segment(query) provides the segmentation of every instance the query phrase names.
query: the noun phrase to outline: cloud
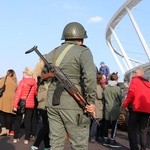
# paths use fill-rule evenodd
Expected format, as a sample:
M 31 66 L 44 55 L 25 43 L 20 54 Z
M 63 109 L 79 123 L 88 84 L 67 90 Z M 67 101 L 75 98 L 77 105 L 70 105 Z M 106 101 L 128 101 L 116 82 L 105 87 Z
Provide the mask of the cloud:
M 91 17 L 88 21 L 90 23 L 98 23 L 102 21 L 102 17 L 98 16 L 93 16 L 95 17 Z

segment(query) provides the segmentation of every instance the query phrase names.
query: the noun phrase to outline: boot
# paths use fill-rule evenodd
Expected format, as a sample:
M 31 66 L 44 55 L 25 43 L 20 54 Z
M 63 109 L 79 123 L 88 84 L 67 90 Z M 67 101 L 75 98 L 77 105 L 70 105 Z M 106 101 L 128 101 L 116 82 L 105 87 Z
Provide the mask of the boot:
M 4 127 L 2 127 L 2 132 L 1 130 L 0 136 L 6 135 L 7 133 L 6 132 L 6 128 Z

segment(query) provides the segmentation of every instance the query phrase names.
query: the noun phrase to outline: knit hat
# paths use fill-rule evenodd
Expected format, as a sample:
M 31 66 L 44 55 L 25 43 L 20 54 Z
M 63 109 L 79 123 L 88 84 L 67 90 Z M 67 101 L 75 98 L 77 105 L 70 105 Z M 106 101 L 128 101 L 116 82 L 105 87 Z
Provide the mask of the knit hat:
M 102 62 L 99 64 L 102 65 L 106 63 Z

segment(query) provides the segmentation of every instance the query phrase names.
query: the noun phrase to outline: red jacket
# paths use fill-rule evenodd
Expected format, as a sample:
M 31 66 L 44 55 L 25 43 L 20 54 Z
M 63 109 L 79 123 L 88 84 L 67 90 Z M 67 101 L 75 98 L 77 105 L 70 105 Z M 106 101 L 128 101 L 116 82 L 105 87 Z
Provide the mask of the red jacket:
M 18 103 L 20 99 L 26 99 L 26 108 L 34 108 L 35 103 L 34 100 L 35 96 L 37 93 L 37 84 L 34 78 L 23 78 L 19 83 L 18 88 L 17 86 L 17 90 L 15 94 L 15 97 L 13 106 L 16 108 L 18 107 Z M 31 90 L 29 89 L 31 88 Z M 29 93 L 29 95 L 27 94 Z M 29 91 L 30 90 L 30 93 Z M 28 95 L 28 98 L 27 96 Z
M 140 112 L 150 113 L 150 82 L 145 80 L 144 79 L 142 76 L 136 76 L 132 78 L 130 84 L 125 100 L 123 104 L 123 105 L 126 109 L 131 102 L 133 105 L 133 109 L 131 110 L 135 111 Z

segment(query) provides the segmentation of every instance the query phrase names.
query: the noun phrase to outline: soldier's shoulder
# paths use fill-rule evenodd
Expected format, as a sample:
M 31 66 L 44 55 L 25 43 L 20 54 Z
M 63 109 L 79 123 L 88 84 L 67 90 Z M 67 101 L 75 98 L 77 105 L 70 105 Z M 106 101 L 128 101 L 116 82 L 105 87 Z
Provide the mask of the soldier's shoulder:
M 51 51 L 53 52 L 57 50 L 60 46 L 58 46 L 56 47 Z
M 86 45 L 80 45 L 83 47 L 88 48 Z
M 58 46 L 54 48 L 45 55 L 50 55 L 54 53 L 60 46 Z
M 89 48 L 85 45 L 79 45 L 80 48 L 84 50 L 89 50 Z

